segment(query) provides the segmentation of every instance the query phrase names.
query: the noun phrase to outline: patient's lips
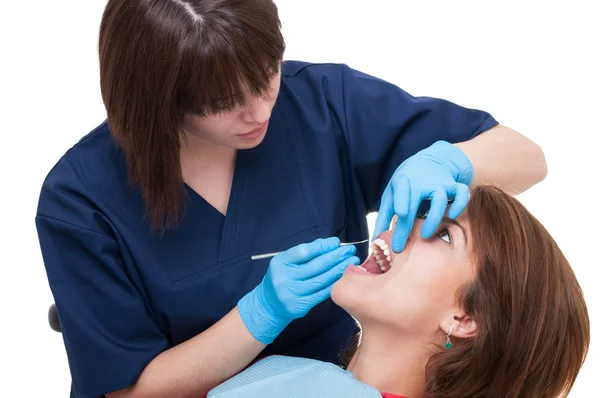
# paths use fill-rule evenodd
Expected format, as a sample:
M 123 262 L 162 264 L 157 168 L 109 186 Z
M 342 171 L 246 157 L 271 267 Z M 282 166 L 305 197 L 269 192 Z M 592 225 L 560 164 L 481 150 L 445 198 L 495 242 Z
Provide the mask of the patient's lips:
M 390 270 L 395 254 L 390 247 L 391 246 L 392 230 L 381 233 L 371 244 L 371 254 L 361 266 L 363 268 L 371 274 L 382 274 Z

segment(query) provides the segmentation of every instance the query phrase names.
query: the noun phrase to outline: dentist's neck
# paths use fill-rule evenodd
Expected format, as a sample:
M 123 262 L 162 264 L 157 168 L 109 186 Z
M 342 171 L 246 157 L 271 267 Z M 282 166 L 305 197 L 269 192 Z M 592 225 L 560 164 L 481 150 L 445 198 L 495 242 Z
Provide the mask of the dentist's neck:
M 426 365 L 432 353 L 424 341 L 420 341 L 414 336 L 404 336 L 397 331 L 382 327 L 372 327 L 366 326 L 363 330 L 361 343 L 351 361 L 347 369 L 357 379 L 376 388 L 380 391 L 405 396 L 411 398 L 416 398 L 424 396 L 426 383 L 425 372 Z

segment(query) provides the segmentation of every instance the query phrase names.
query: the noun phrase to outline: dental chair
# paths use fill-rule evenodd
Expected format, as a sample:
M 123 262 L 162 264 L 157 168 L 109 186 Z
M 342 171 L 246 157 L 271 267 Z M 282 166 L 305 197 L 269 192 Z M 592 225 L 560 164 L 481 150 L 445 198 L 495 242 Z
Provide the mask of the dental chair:
M 57 304 L 52 304 L 49 309 L 48 312 L 48 321 L 51 329 L 57 332 L 61 333 L 62 329 L 61 328 L 57 310 L 56 305 Z M 75 398 L 75 391 L 74 393 L 73 385 L 71 385 L 71 389 L 69 397 L 71 398 Z
M 52 304 L 49 309 L 48 312 L 48 321 L 51 329 L 55 331 L 60 333 L 61 331 L 60 321 L 59 321 L 57 309 L 55 304 Z

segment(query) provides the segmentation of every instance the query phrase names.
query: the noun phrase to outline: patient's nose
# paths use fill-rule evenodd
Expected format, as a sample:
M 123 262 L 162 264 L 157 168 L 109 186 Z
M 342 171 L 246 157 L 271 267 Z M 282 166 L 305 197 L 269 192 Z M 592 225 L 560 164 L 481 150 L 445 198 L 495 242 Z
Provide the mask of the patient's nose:
M 407 246 L 413 244 L 418 241 L 423 239 L 421 235 L 421 230 L 424 223 L 424 219 L 416 219 L 413 225 L 411 232 L 408 237 L 407 242 Z
M 422 239 L 421 234 L 421 229 L 425 220 L 417 218 L 414 222 L 412 229 L 408 237 L 405 248 L 413 244 L 420 239 Z M 390 226 L 390 230 L 394 231 L 396 224 L 398 220 L 398 216 L 395 215 L 392 219 L 391 225 Z

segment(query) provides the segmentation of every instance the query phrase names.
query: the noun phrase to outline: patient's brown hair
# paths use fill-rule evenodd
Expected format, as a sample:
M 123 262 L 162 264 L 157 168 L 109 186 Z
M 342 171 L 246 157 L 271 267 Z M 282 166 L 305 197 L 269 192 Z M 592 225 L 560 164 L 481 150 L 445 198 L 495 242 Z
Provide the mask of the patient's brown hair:
M 473 254 L 478 268 L 475 280 L 458 292 L 457 298 L 466 312 L 476 320 L 479 331 L 473 339 L 455 340 L 451 350 L 442 350 L 431 358 L 427 367 L 427 392 L 429 397 L 524 397 L 528 398 L 564 396 L 570 391 L 586 356 L 590 340 L 589 319 L 582 291 L 567 260 L 546 229 L 519 201 L 495 187 L 481 186 L 472 190 L 467 210 L 473 237 Z

